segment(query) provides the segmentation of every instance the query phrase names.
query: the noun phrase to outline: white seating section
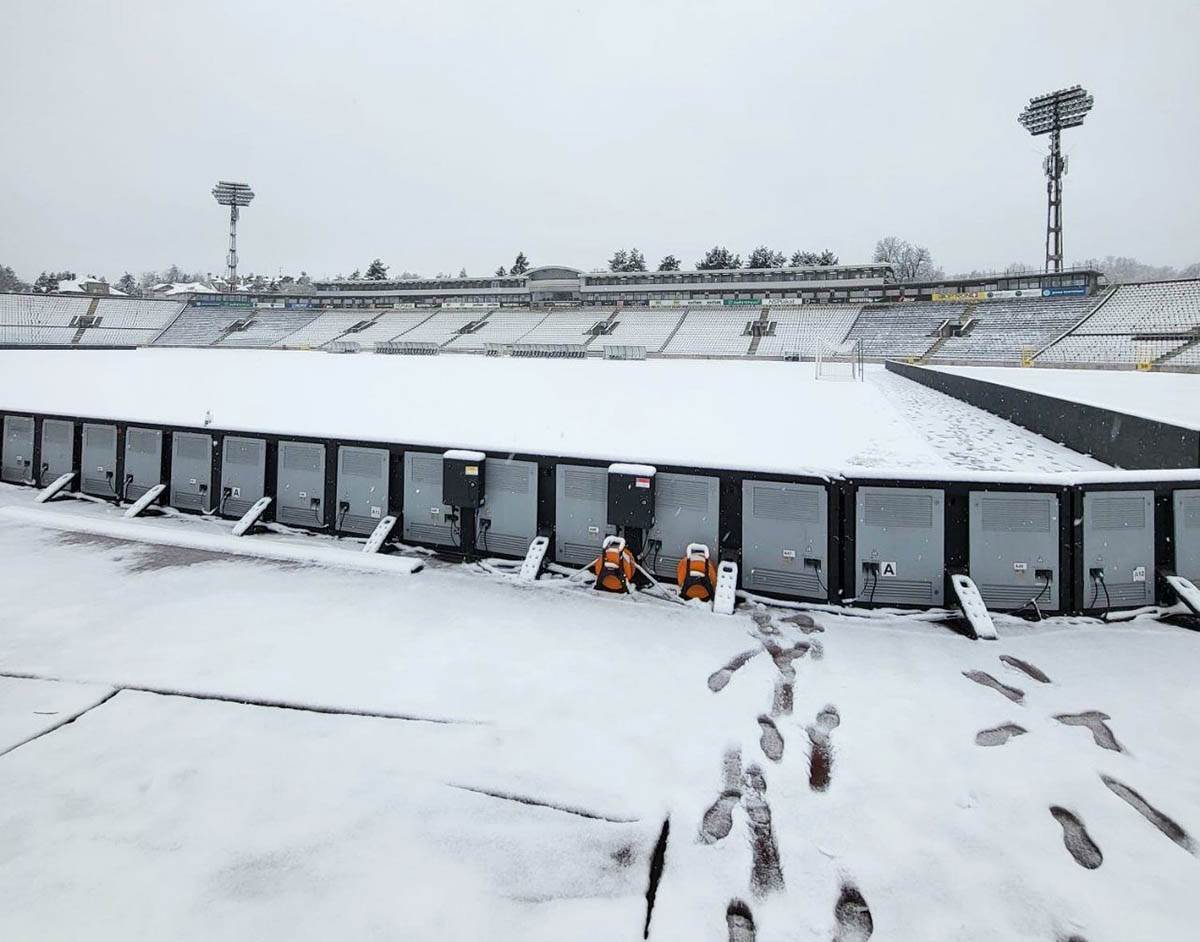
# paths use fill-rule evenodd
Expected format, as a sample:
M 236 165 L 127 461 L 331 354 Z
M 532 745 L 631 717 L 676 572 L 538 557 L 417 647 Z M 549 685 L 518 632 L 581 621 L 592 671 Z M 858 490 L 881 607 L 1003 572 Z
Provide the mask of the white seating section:
M 209 346 L 226 334 L 232 325 L 251 316 L 253 309 L 210 306 L 185 308 L 175 320 L 155 341 L 156 346 Z
M 775 322 L 775 330 L 772 334 L 761 339 L 756 352 L 758 356 L 774 357 L 798 353 L 807 357 L 813 357 L 818 340 L 835 345 L 841 344 L 862 309 L 861 305 L 840 304 L 836 305 L 818 305 L 814 304 L 783 308 L 773 307 L 769 309 L 769 320 Z
M 449 350 L 484 350 L 486 344 L 493 343 L 509 344 L 517 342 L 549 316 L 544 311 L 532 311 L 525 309 L 498 309 L 493 311 L 481 310 L 471 313 L 464 310 L 460 313 L 466 318 L 456 330 L 468 324 L 483 320 L 483 324 L 476 330 L 467 334 L 453 334 L 447 346 Z
M 689 307 L 567 307 L 544 309 L 493 307 L 316 310 L 184 304 L 174 301 L 0 293 L 0 345 L 75 346 L 208 346 L 261 348 L 317 349 L 350 342 L 369 352 L 377 342 L 398 341 L 432 345 L 448 352 L 482 353 L 502 344 L 569 345 L 599 356 L 605 346 L 642 347 L 649 355 L 777 358 L 792 355 L 811 359 L 820 340 L 833 346 L 862 340 L 865 358 L 1015 364 L 1031 358 L 1039 365 L 1200 368 L 1200 279 L 1119 286 L 1106 294 L 1085 298 L 1044 299 L 1036 297 L 969 303 L 912 302 L 863 304 L 696 305 Z M 969 326 L 964 336 L 939 338 L 939 327 L 948 321 Z M 606 322 L 611 332 L 593 336 L 592 329 Z M 747 334 L 749 321 L 766 325 Z
M 232 347 L 268 347 L 280 342 L 291 334 L 309 324 L 317 315 L 317 311 L 293 310 L 278 310 L 262 309 L 254 312 L 248 325 L 243 329 L 227 334 L 221 338 L 218 345 Z
M 20 294 L 0 294 L 0 344 L 59 345 L 81 344 L 85 345 L 132 346 L 148 343 L 184 308 L 180 302 Z M 78 319 L 90 314 L 97 319 L 97 327 L 81 327 Z
M 611 333 L 604 338 L 604 345 L 642 346 L 650 353 L 658 352 L 679 323 L 685 312 L 679 309 L 654 309 L 622 308 L 616 312 L 615 325 Z
M 701 356 L 744 356 L 748 353 L 751 337 L 745 333 L 747 322 L 759 319 L 761 309 L 757 306 L 719 307 L 691 308 L 678 330 L 661 351 L 666 354 Z
M 890 358 L 903 359 L 922 356 L 937 340 L 936 331 L 947 318 L 957 321 L 964 308 L 963 304 L 931 302 L 906 302 L 892 305 L 875 305 L 864 307 L 845 339 L 848 343 L 862 340 L 864 356 L 868 358 Z
M 1190 336 L 1200 329 L 1200 280 L 1122 285 L 1068 336 L 1054 344 L 1038 357 L 1038 363 L 1077 365 L 1102 364 L 1134 365 L 1147 364 L 1185 346 Z M 1188 356 L 1192 351 L 1184 350 L 1183 354 L 1166 361 L 1174 366 L 1191 366 Z
M 1054 300 L 1026 299 L 982 303 L 966 310 L 966 315 L 975 319 L 975 324 L 966 336 L 948 338 L 930 361 L 965 360 L 994 363 L 1020 363 L 1026 353 L 1031 356 L 1078 323 L 1097 302 L 1094 298 Z
M 321 313 L 306 325 L 276 341 L 272 346 L 292 349 L 312 349 L 337 339 L 350 328 L 361 322 L 371 320 L 377 311 L 327 311 Z
M 584 345 L 593 341 L 593 337 L 589 332 L 596 323 L 608 319 L 611 309 L 590 309 L 553 311 L 531 330 L 516 341 L 522 343 L 565 344 Z

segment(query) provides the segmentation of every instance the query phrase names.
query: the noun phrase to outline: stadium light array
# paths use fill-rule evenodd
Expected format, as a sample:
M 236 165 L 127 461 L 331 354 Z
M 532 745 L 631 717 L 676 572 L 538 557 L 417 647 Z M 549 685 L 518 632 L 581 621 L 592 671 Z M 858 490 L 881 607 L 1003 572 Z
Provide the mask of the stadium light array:
M 1019 123 L 1033 136 L 1050 135 L 1050 152 L 1044 162 L 1048 197 L 1045 272 L 1061 271 L 1063 267 L 1062 178 L 1067 171 L 1067 160 L 1061 154 L 1061 130 L 1081 126 L 1094 104 L 1094 97 L 1079 85 L 1033 97 L 1018 118 Z
M 236 226 L 239 216 L 239 207 L 244 207 L 250 204 L 255 195 L 249 185 L 242 183 L 219 181 L 211 192 L 218 204 L 230 207 L 230 239 L 227 260 L 227 277 L 230 290 L 235 290 L 237 282 L 237 268 L 238 260 L 236 248 Z

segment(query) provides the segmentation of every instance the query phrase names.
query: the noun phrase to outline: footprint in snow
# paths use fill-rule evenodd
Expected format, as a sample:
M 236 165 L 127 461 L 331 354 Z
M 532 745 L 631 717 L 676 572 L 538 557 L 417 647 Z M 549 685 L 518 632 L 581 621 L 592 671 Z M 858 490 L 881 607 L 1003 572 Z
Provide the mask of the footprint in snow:
M 729 682 L 735 672 L 739 670 L 752 658 L 757 654 L 758 650 L 750 650 L 738 654 L 722 667 L 709 676 L 707 683 L 710 690 L 715 693 L 721 691 Z
M 732 829 L 732 815 L 733 809 L 742 797 L 739 791 L 730 790 L 722 793 L 715 803 L 708 808 L 703 817 L 700 829 L 701 840 L 705 843 L 714 843 L 727 837 Z
M 1015 723 L 1007 723 L 996 727 L 979 731 L 976 735 L 975 740 L 977 745 L 988 747 L 1003 745 L 1012 738 L 1026 734 L 1027 730 Z
M 1008 655 L 1000 655 L 999 659 L 1008 666 L 1023 673 L 1032 679 L 1041 683 L 1046 684 L 1052 683 L 1050 678 L 1038 668 L 1030 663 L 1021 659 Z
M 972 670 L 963 672 L 963 676 L 977 683 L 995 690 L 1013 702 L 1023 703 L 1024 694 L 1022 690 L 1004 684 L 986 672 Z
M 1071 812 L 1060 806 L 1051 806 L 1049 811 L 1062 828 L 1064 845 L 1075 861 L 1082 867 L 1089 869 L 1096 869 L 1102 864 L 1103 856 L 1099 848 L 1091 838 L 1081 820 Z
M 744 901 L 734 898 L 727 908 L 726 918 L 728 933 L 728 942 L 755 942 L 756 934 L 754 919 L 751 911 Z
M 1076 714 L 1063 714 L 1055 715 L 1054 719 L 1065 725 L 1086 727 L 1092 734 L 1094 742 L 1102 748 L 1117 752 L 1125 751 L 1116 738 L 1110 727 L 1105 723 L 1112 718 L 1101 711 L 1087 711 Z
M 784 741 L 782 736 L 773 720 L 768 715 L 760 715 L 757 720 L 761 730 L 760 741 L 760 747 L 768 759 L 777 762 L 781 760 L 784 752 Z
M 868 906 L 862 894 L 853 884 L 845 883 L 842 887 L 834 912 L 836 927 L 834 942 L 866 942 L 874 931 L 873 920 Z

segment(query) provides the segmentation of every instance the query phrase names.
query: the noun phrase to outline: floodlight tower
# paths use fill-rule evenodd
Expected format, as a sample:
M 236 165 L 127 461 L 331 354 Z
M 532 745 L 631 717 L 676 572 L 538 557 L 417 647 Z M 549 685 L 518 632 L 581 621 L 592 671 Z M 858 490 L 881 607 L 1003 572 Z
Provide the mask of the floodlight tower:
M 227 275 L 230 291 L 236 288 L 237 267 L 238 259 L 236 248 L 236 226 L 239 216 L 239 207 L 249 206 L 255 195 L 248 184 L 221 181 L 213 188 L 212 193 L 218 204 L 230 206 L 230 232 L 229 249 L 227 257 Z
M 1050 134 L 1050 152 L 1043 163 L 1047 181 L 1048 202 L 1047 219 L 1045 272 L 1060 272 L 1063 267 L 1062 178 L 1067 171 L 1067 159 L 1061 155 L 1060 136 L 1062 130 L 1081 125 L 1093 106 L 1094 99 L 1085 89 L 1078 85 L 1032 98 L 1018 118 L 1020 124 L 1034 136 Z

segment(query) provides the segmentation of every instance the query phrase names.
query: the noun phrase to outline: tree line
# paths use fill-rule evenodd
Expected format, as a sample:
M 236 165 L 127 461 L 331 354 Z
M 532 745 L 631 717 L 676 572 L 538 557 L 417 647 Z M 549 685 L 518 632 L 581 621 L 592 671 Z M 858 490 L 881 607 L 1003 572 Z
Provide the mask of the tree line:
M 788 255 L 764 245 L 754 248 L 745 258 L 717 244 L 695 263 L 695 270 L 760 269 L 791 267 L 830 266 L 839 264 L 839 257 L 827 248 L 819 252 L 798 250 Z M 890 264 L 898 281 L 936 281 L 947 277 L 928 248 L 891 235 L 878 240 L 872 254 L 872 262 Z M 1111 283 L 1132 283 L 1180 278 L 1200 278 L 1200 262 L 1179 268 L 1146 264 L 1130 257 L 1112 255 L 1075 262 L 1073 267 L 1102 271 Z M 133 297 L 142 296 L 159 284 L 201 283 L 219 289 L 225 287 L 224 277 L 170 266 L 166 269 L 145 271 L 138 277 L 126 271 L 113 283 L 115 288 Z M 10 266 L 0 265 L 0 292 L 56 292 L 60 281 L 77 279 L 76 272 L 43 270 L 32 283 L 24 281 Z M 239 276 L 239 285 L 250 290 L 303 293 L 313 280 L 302 270 L 299 275 L 279 274 L 274 276 L 252 273 Z M 649 270 L 644 253 L 635 247 L 615 250 L 607 262 L 608 272 L 644 272 Z M 388 280 L 390 267 L 377 257 L 363 269 L 353 270 L 349 279 Z M 510 267 L 500 266 L 494 272 L 499 277 L 524 274 L 532 267 L 524 251 L 519 251 Z M 1033 274 L 1042 272 L 1042 265 L 1011 263 L 1000 273 L 1008 275 Z M 681 261 L 670 253 L 661 259 L 656 270 L 662 272 L 680 271 Z M 994 275 L 996 271 L 972 270 L 952 277 L 967 278 Z M 400 280 L 421 278 L 418 273 L 404 270 L 391 277 Z M 450 273 L 438 272 L 435 278 L 452 278 Z M 460 278 L 469 277 L 464 267 L 456 276 Z M 106 284 L 106 277 L 88 276 Z

